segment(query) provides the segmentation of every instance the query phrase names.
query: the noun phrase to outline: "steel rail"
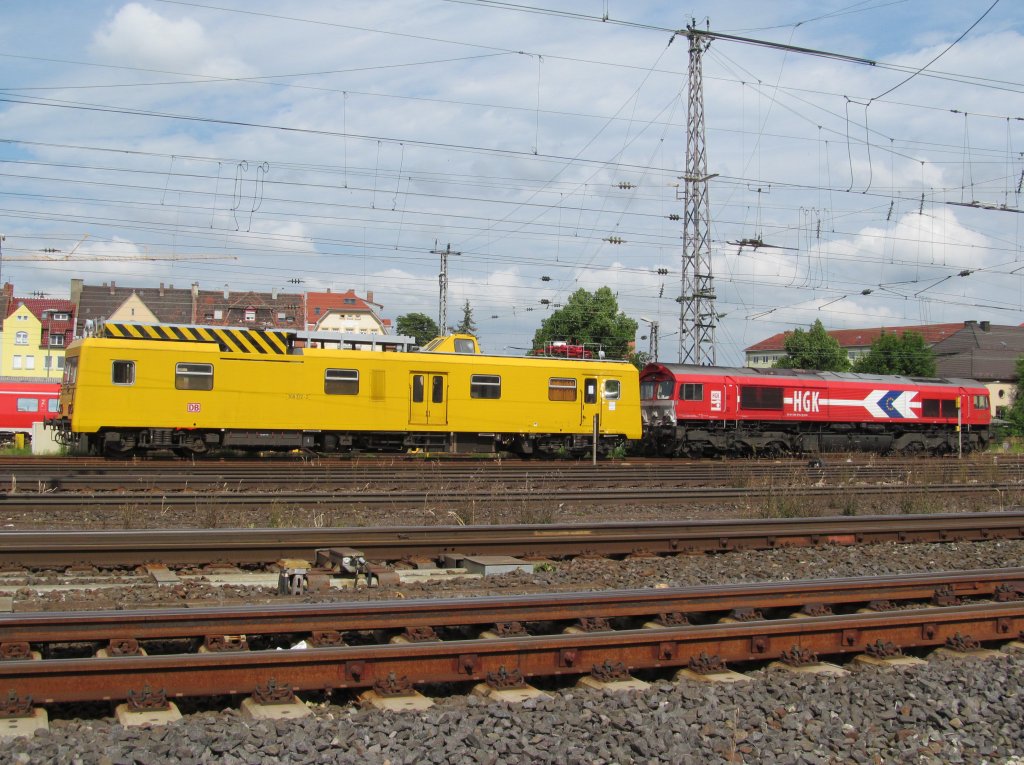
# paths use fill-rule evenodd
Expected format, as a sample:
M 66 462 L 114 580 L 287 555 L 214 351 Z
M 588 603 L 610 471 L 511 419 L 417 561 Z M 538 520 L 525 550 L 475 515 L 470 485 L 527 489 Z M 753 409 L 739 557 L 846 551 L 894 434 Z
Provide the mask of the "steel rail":
M 539 636 L 289 650 L 270 650 L 87 659 L 15 660 L 0 662 L 0 686 L 11 699 L 30 699 L 35 703 L 120 700 L 158 688 L 170 698 L 251 693 L 270 686 L 301 690 L 363 689 L 396 677 L 414 683 L 462 683 L 518 673 L 525 678 L 583 674 L 620 663 L 629 670 L 679 668 L 704 653 L 730 663 L 767 661 L 796 649 L 812 651 L 819 656 L 838 656 L 862 651 L 879 642 L 890 642 L 903 649 L 936 646 L 965 637 L 984 643 L 1017 639 L 1024 628 L 1024 603 L 1012 602 L 911 610 L 880 614 L 855 614 L 812 618 Z
M 793 611 L 812 604 L 849 608 L 875 601 L 928 601 L 939 596 L 962 598 L 990 598 L 1002 591 L 1009 599 L 1024 596 L 1024 567 L 877 577 L 856 577 L 674 588 L 413 600 L 243 606 L 109 611 L 31 612 L 0 614 L 0 643 L 26 642 L 37 648 L 47 643 L 87 642 L 126 639 L 145 640 L 204 637 L 208 635 L 311 635 L 319 631 L 347 632 L 373 630 L 400 630 L 412 627 L 450 628 L 512 622 L 529 623 L 563 622 L 586 618 L 656 618 L 662 614 L 706 615 L 748 609 Z
M 790 519 L 745 519 L 660 521 L 640 523 L 559 524 L 366 528 L 239 529 L 87 531 L 0 531 L 0 565 L 34 568 L 82 563 L 100 566 L 132 566 L 154 561 L 169 564 L 203 564 L 217 562 L 268 564 L 283 558 L 315 559 L 317 550 L 338 547 L 355 548 L 372 561 L 393 561 L 414 557 L 439 558 L 444 555 L 516 555 L 529 558 L 555 558 L 589 554 L 623 556 L 635 553 L 676 554 L 835 544 L 942 542 L 1024 538 L 1024 510 L 1000 512 L 883 516 L 840 516 Z

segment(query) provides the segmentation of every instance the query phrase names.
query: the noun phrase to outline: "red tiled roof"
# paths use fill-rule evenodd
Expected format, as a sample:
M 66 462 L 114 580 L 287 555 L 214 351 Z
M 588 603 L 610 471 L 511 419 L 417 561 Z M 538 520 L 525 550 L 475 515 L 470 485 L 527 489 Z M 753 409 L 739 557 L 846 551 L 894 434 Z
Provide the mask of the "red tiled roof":
M 926 343 L 930 345 L 940 341 L 963 329 L 965 324 L 959 323 L 849 329 L 828 331 L 828 335 L 836 339 L 842 348 L 859 347 L 867 347 L 883 333 L 901 334 L 905 332 L 914 332 L 923 336 Z M 748 352 L 773 351 L 783 351 L 786 337 L 791 332 L 781 332 L 744 349 Z
M 6 317 L 12 314 L 23 305 L 38 319 L 42 319 L 43 312 L 49 310 L 64 312 L 70 314 L 74 311 L 74 305 L 71 300 L 67 299 L 49 298 L 15 298 L 9 303 Z

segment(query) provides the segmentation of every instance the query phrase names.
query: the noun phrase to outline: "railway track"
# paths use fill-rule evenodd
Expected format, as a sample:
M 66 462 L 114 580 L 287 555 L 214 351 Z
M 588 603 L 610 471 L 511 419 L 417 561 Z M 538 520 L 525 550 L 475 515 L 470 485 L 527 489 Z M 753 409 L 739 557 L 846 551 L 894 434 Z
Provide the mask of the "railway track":
M 394 488 L 437 483 L 517 484 L 538 488 L 553 485 L 607 486 L 625 483 L 673 485 L 741 485 L 800 483 L 816 483 L 841 485 L 896 482 L 909 484 L 993 482 L 1024 482 L 1024 463 L 1016 458 L 978 456 L 970 460 L 882 460 L 809 463 L 805 460 L 772 461 L 686 462 L 675 460 L 635 460 L 597 465 L 559 462 L 442 462 L 372 461 L 368 463 L 270 460 L 262 463 L 200 463 L 162 462 L 82 464 L 71 459 L 57 462 L 0 461 L 0 482 L 23 492 L 154 491 L 229 491 L 284 489 L 298 485 L 337 489 L 348 487 Z
M 990 498 L 993 504 L 1000 505 L 1024 488 L 1020 482 L 977 482 L 938 484 L 796 485 L 786 482 L 765 486 L 725 486 L 673 487 L 642 485 L 618 486 L 595 486 L 593 481 L 566 483 L 559 480 L 557 488 L 532 485 L 512 486 L 506 484 L 472 488 L 447 484 L 438 484 L 425 489 L 396 490 L 390 487 L 365 485 L 352 491 L 321 491 L 311 485 L 303 490 L 198 492 L 192 491 L 163 491 L 156 487 L 145 490 L 96 492 L 0 492 L 0 512 L 21 513 L 72 513 L 120 511 L 127 507 L 139 512 L 165 512 L 177 509 L 220 508 L 234 510 L 264 510 L 272 505 L 286 511 L 290 508 L 354 510 L 375 507 L 403 510 L 431 507 L 443 510 L 461 510 L 498 502 L 525 507 L 538 507 L 557 503 L 570 504 L 605 505 L 706 503 L 724 500 L 763 499 L 784 496 L 790 499 L 834 499 L 840 492 L 846 499 L 885 497 L 897 492 L 904 497 L 927 496 Z
M 152 561 L 170 565 L 200 565 L 222 562 L 241 565 L 265 565 L 292 558 L 329 562 L 348 553 L 330 551 L 355 550 L 369 560 L 382 562 L 418 559 L 442 560 L 477 555 L 510 555 L 531 559 L 559 558 L 586 555 L 610 556 L 684 554 L 838 544 L 980 541 L 1024 538 L 1024 510 L 1000 512 L 890 516 L 844 516 L 811 518 L 696 521 L 662 521 L 642 523 L 559 524 L 369 528 L 237 529 L 90 531 L 0 531 L 0 562 L 1 566 L 31 569 L 85 565 L 101 567 L 138 566 Z
M 720 672 L 726 665 L 782 659 L 794 664 L 815 662 L 819 657 L 871 653 L 877 656 L 943 645 L 962 650 L 1019 639 L 1024 629 L 1024 569 L 939 574 L 622 592 L 241 609 L 206 608 L 198 610 L 0 615 L 5 661 L 0 661 L 0 687 L 8 690 L 7 709 L 28 714 L 33 703 L 128 700 L 147 709 L 180 697 L 251 693 L 261 701 L 279 703 L 295 692 L 373 688 L 384 694 L 402 694 L 421 684 L 487 682 L 498 688 L 536 677 L 591 675 L 608 680 L 629 671 L 685 668 Z M 103 655 L 49 659 L 55 643 L 94 647 L 106 643 Z M 306 638 L 312 650 L 273 650 Z M 154 653 L 184 638 L 188 647 Z M 139 650 L 146 639 L 154 654 Z M 201 641 L 203 652 L 191 651 Z

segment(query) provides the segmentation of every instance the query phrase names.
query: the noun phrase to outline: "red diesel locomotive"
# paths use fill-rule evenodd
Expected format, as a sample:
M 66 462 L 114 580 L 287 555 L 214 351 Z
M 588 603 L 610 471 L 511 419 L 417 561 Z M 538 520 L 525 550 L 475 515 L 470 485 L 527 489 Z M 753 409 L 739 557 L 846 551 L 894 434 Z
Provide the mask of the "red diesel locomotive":
M 639 374 L 645 451 L 652 454 L 696 457 L 718 455 L 740 456 L 849 451 L 943 454 L 985 448 L 990 438 L 991 415 L 988 389 L 974 380 L 906 377 L 780 369 L 729 368 L 670 364 L 650 364 Z

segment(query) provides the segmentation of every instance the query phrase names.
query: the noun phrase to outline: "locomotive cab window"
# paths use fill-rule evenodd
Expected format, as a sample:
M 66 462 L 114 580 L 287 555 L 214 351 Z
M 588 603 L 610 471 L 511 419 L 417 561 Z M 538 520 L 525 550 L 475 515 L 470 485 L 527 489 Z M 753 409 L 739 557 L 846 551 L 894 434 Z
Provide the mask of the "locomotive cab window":
M 133 385 L 135 381 L 135 361 L 116 360 L 112 362 L 112 383 L 116 385 Z
M 680 385 L 679 399 L 685 401 L 703 401 L 703 384 L 693 383 L 684 383 Z
M 204 363 L 177 363 L 175 370 L 175 389 L 180 390 L 213 390 L 213 365 Z
M 66 385 L 74 385 L 77 379 L 77 357 L 68 358 L 64 371 L 63 382 Z
M 584 402 L 588 404 L 594 404 L 597 400 L 597 380 L 592 378 L 587 378 L 584 382 Z
M 412 401 L 415 403 L 422 403 L 424 400 L 424 382 L 423 375 L 417 374 L 412 377 Z
M 985 395 L 975 395 L 973 402 L 974 409 L 981 411 L 988 410 L 990 407 L 989 396 Z
M 16 402 L 17 412 L 39 412 L 39 401 L 35 398 L 25 398 L 19 397 Z
M 577 381 L 573 378 L 549 378 L 549 384 L 548 399 L 551 401 L 576 401 L 577 397 Z
M 325 369 L 324 393 L 334 395 L 358 395 L 359 391 L 359 371 L 355 369 Z
M 443 403 L 444 399 L 444 377 L 440 375 L 435 375 L 432 379 L 431 403 Z
M 621 393 L 621 385 L 619 380 L 604 380 L 604 398 L 607 400 L 619 400 Z
M 757 386 L 746 386 L 741 389 L 740 398 L 740 405 L 741 409 L 772 410 L 783 410 L 783 389 L 779 387 Z
M 495 375 L 473 374 L 471 378 L 470 397 L 481 399 L 500 399 L 501 395 L 501 376 Z

